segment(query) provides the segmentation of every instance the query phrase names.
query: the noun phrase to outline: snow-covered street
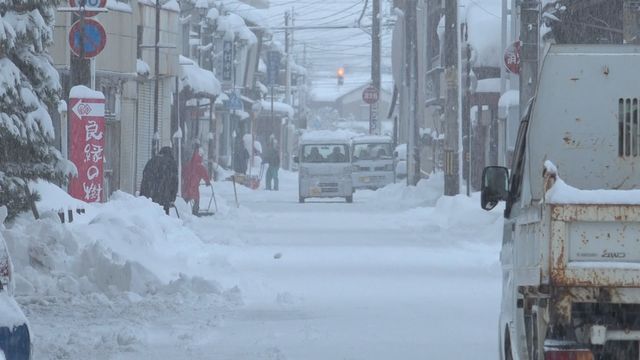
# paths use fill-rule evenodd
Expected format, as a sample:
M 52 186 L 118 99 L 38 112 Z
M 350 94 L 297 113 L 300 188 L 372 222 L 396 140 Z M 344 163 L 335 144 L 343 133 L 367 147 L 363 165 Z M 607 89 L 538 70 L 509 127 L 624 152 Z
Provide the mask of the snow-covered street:
M 147 282 L 145 290 L 133 286 L 120 290 L 111 285 L 101 291 L 67 290 L 61 278 L 42 296 L 22 294 L 18 284 L 18 300 L 23 305 L 35 333 L 35 354 L 38 359 L 155 359 L 159 358 L 228 359 L 459 359 L 496 358 L 500 279 L 498 262 L 500 211 L 485 213 L 477 207 L 477 198 L 438 198 L 440 178 L 411 189 L 398 184 L 381 190 L 357 192 L 354 204 L 323 201 L 298 204 L 296 174 L 282 173 L 281 192 L 253 191 L 239 186 L 240 209 L 234 209 L 232 185 L 226 182 L 215 184 L 221 212 L 215 217 L 196 218 L 184 216 L 185 234 L 172 237 L 177 243 L 161 257 L 166 262 L 167 285 L 151 259 L 138 258 L 128 249 L 111 240 L 102 243 L 129 260 L 131 284 Z M 150 290 L 147 271 L 157 275 L 157 284 Z M 202 201 L 206 207 L 209 192 L 202 192 Z M 175 252 L 174 264 L 168 252 Z M 110 276 L 122 276 L 122 272 L 115 272 Z

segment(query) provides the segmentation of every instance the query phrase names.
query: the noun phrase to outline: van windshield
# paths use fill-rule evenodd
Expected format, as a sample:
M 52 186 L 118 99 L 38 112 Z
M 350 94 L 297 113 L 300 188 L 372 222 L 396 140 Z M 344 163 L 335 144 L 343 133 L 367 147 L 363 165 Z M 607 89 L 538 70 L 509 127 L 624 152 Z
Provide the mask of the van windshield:
M 349 154 L 347 145 L 341 144 L 312 144 L 308 145 L 304 145 L 302 153 L 302 161 L 306 163 L 342 163 L 349 162 Z
M 354 161 L 361 160 L 388 160 L 392 159 L 391 144 L 385 143 L 362 143 L 354 145 L 353 156 Z

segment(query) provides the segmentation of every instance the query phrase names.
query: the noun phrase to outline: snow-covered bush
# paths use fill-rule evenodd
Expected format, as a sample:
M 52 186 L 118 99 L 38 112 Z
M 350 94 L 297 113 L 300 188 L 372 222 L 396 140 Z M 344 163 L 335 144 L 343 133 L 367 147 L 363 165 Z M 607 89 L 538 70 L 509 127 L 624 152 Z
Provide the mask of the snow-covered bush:
M 29 208 L 31 197 L 25 183 L 39 178 L 55 181 L 63 181 L 66 173 L 70 172 L 73 167 L 70 163 L 63 159 L 60 153 L 52 144 L 54 137 L 54 130 L 50 113 L 57 109 L 60 89 L 59 76 L 52 64 L 52 60 L 47 53 L 47 48 L 52 44 L 54 19 L 57 0 L 0 0 L 0 204 L 6 205 L 9 210 L 9 219 Z

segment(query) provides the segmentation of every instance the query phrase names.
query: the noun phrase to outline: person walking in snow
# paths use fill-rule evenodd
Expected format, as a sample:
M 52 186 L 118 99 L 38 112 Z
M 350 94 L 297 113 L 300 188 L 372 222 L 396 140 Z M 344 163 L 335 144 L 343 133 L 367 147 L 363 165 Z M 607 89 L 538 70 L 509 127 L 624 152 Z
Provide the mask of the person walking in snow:
M 169 215 L 169 210 L 175 201 L 178 188 L 177 164 L 173 157 L 173 153 L 171 147 L 163 147 L 158 154 L 148 161 L 143 171 L 143 175 L 140 190 L 140 195 L 149 198 L 154 202 L 162 206 L 166 214 Z
M 201 149 L 199 145 L 196 145 L 193 155 L 190 161 L 184 166 L 183 171 L 182 198 L 187 202 L 193 201 L 192 212 L 196 216 L 199 211 L 199 202 L 200 198 L 199 187 L 201 180 L 204 180 L 207 186 L 211 185 L 208 172 L 203 163 L 203 159 L 200 151 Z
M 248 162 L 250 157 L 249 153 L 241 141 L 236 142 L 234 157 L 234 170 L 237 174 L 241 174 L 246 175 L 248 167 Z
M 278 191 L 279 187 L 278 173 L 280 165 L 280 158 L 278 148 L 278 143 L 276 139 L 272 137 L 269 145 L 263 159 L 263 164 L 268 164 L 266 175 L 266 190 L 272 190 L 272 182 L 273 184 L 273 190 Z

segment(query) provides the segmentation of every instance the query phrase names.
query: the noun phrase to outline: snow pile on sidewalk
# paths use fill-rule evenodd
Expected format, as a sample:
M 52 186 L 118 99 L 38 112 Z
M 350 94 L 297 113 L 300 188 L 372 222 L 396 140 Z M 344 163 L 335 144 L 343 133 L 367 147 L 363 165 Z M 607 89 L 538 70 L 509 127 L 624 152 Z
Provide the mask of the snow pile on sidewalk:
M 38 205 L 42 218 L 35 221 L 30 214 L 23 214 L 3 232 L 13 258 L 15 268 L 16 294 L 20 296 L 105 296 L 110 299 L 126 296 L 137 298 L 161 293 L 208 294 L 225 297 L 225 293 L 209 272 L 214 262 L 220 262 L 224 266 L 225 259 L 211 254 L 212 246 L 203 242 L 185 223 L 197 224 L 199 219 L 189 214 L 187 205 L 183 201 L 180 205 L 182 219 L 165 215 L 162 208 L 145 198 L 137 197 L 117 191 L 106 204 L 87 204 L 72 199 L 61 190 L 50 184 L 36 184 L 42 198 Z M 46 211 L 60 207 L 66 208 L 73 206 L 84 207 L 87 212 L 83 215 L 76 214 L 74 223 L 61 224 L 57 211 Z M 229 293 L 234 302 L 242 302 L 236 289 L 231 289 Z

